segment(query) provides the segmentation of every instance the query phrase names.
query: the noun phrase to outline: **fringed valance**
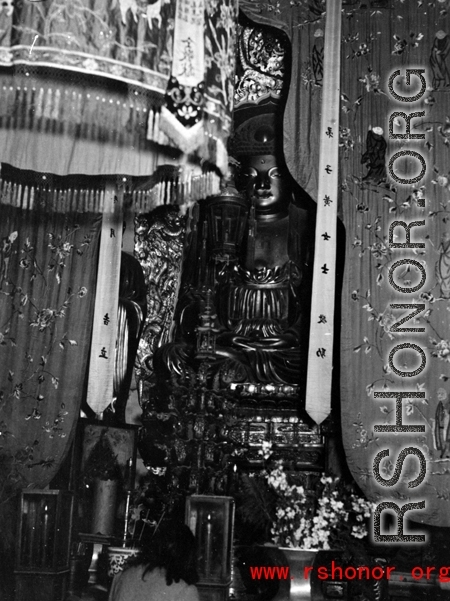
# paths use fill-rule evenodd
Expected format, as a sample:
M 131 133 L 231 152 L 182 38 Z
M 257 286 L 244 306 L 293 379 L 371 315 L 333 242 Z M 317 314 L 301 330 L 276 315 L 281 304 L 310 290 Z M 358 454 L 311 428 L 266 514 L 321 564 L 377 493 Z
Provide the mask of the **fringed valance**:
M 19 3 L 7 8 L 2 16 L 2 47 L 0 51 L 0 64 L 5 73 L 13 71 L 15 80 L 21 72 L 20 83 L 4 82 L 0 100 L 1 126 L 72 135 L 80 139 L 89 139 L 129 146 L 147 141 L 176 148 L 187 154 L 194 153 L 226 170 L 226 141 L 230 131 L 234 66 L 234 40 L 237 18 L 236 0 L 227 0 L 221 3 L 194 3 L 191 8 L 197 16 L 186 20 L 182 36 L 175 36 L 181 16 L 193 14 L 188 5 L 176 8 L 183 0 L 170 0 L 143 6 L 133 1 L 125 0 L 94 4 L 81 0 L 74 5 L 56 0 L 47 0 L 45 4 L 33 2 Z M 191 69 L 191 50 L 198 58 L 198 83 L 194 89 L 182 79 Z M 113 84 L 124 90 L 124 98 L 115 93 L 93 93 L 82 88 L 94 81 L 98 89 L 105 90 Z M 47 80 L 67 80 L 70 75 L 73 85 L 48 85 Z M 12 162 L 12 158 L 2 155 L 1 159 Z M 202 27 L 196 22 L 201 17 Z M 196 34 L 203 31 L 203 38 Z M 185 48 L 188 39 L 190 47 Z
M 148 150 L 152 147 L 149 143 L 165 146 L 173 146 L 172 141 L 160 126 L 163 96 L 155 94 L 150 94 L 138 89 L 123 93 L 92 86 L 83 86 L 55 80 L 44 80 L 36 77 L 30 78 L 15 75 L 2 77 L 3 84 L 0 91 L 0 129 L 13 130 L 25 130 L 37 133 L 52 133 L 56 135 L 67 135 L 79 139 L 115 144 L 120 147 L 131 146 Z M 220 140 L 226 136 L 228 132 L 223 130 L 221 120 L 204 116 L 204 128 L 201 132 L 202 138 L 198 145 L 203 155 L 207 155 L 217 163 L 223 162 L 224 146 Z
M 14 130 L 23 129 L 38 133 L 51 133 L 106 143 L 112 143 L 122 146 L 137 146 L 142 147 L 146 140 L 162 145 L 169 145 L 169 138 L 159 129 L 160 112 L 163 99 L 161 95 L 149 94 L 139 90 L 121 92 L 90 85 L 83 86 L 68 82 L 16 74 L 2 77 L 3 84 L 0 91 L 0 128 Z
M 21 170 L 2 163 L 0 183 L 0 204 L 9 205 L 22 209 L 61 213 L 80 212 L 103 213 L 105 204 L 105 188 L 108 181 L 125 187 L 124 202 L 131 205 L 135 213 L 146 213 L 159 206 L 170 204 L 179 205 L 183 213 L 193 202 L 219 192 L 220 178 L 215 171 L 196 174 L 192 169 L 185 169 L 170 165 L 160 166 L 150 178 L 113 176 L 89 176 L 83 175 L 61 176 L 53 174 Z
M 171 204 L 178 205 L 183 213 L 193 203 L 203 198 L 210 196 L 219 192 L 221 179 L 215 171 L 197 174 L 191 169 L 184 169 L 170 166 L 158 168 L 151 180 L 146 179 L 140 186 L 138 181 L 144 178 L 133 178 L 135 185 L 132 194 L 135 213 L 146 213 L 159 206 Z

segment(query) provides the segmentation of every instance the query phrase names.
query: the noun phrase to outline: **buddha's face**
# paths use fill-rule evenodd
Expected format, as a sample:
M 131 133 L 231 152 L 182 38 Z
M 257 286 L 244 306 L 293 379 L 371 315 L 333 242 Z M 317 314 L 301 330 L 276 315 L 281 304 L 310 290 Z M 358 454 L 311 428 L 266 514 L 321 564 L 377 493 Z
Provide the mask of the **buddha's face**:
M 257 214 L 269 216 L 285 212 L 290 200 L 287 166 L 274 155 L 259 155 L 246 157 L 241 162 L 241 172 L 239 180 L 239 186 L 241 190 L 246 192 L 248 198 L 254 204 Z

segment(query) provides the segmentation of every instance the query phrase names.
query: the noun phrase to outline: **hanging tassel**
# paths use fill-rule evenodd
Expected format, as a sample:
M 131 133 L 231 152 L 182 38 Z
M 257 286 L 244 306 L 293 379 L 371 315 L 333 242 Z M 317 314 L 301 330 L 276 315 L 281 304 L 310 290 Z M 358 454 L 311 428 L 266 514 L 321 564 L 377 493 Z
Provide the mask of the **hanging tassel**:
M 47 91 L 44 101 L 43 117 L 47 119 L 51 119 L 52 109 L 52 90 L 50 87 Z
M 60 104 L 59 127 L 62 134 L 67 134 L 71 126 L 70 124 L 73 118 L 73 114 L 69 112 L 71 105 L 71 97 L 69 91 L 65 88 L 64 91 L 61 95 Z
M 68 213 L 72 213 L 77 211 L 74 209 L 73 190 L 69 187 L 66 192 L 66 209 Z
M 92 212 L 95 213 L 99 213 L 100 211 L 100 190 L 96 189 L 98 190 L 94 190 L 94 192 L 92 200 Z
M 51 116 L 51 119 L 55 121 L 57 125 L 58 129 L 60 129 L 61 124 L 62 120 L 60 114 L 59 115 L 60 110 L 61 92 L 58 88 L 55 92 L 54 99 Z
M 37 119 L 40 119 L 43 115 L 44 95 L 44 89 L 41 87 L 38 94 L 37 99 L 35 111 L 35 115 Z
M 133 131 L 133 145 L 137 146 L 139 149 L 140 136 L 141 124 L 142 126 L 141 119 L 141 113 L 138 105 L 135 108 L 135 117 Z
M 153 110 L 154 109 L 150 109 L 148 115 L 147 130 L 146 139 L 149 140 L 153 141 L 154 137 L 154 124 L 155 114 Z
M 20 205 L 18 201 L 17 192 L 17 185 L 18 184 L 14 183 L 12 188 L 11 195 L 11 204 L 16 207 L 20 207 Z
M 36 89 L 34 86 L 30 91 L 29 99 L 28 116 L 29 116 L 28 127 L 31 130 L 33 130 L 35 125 L 36 120 L 35 117 L 35 110 L 37 95 Z
M 18 205 L 21 209 L 23 206 L 23 199 L 24 201 L 23 195 L 23 191 L 22 184 L 19 184 L 17 188 L 17 207 Z
M 156 110 L 155 115 L 154 124 L 153 137 L 153 141 L 157 143 L 160 143 L 160 135 L 161 135 L 159 123 L 160 123 L 160 112 Z
M 13 205 L 12 199 L 13 201 L 12 188 L 12 184 L 11 182 L 7 182 L 7 184 L 4 196 L 4 204 L 8 204 Z
M 23 128 L 24 116 L 24 111 L 23 90 L 19 85 L 16 89 L 16 93 L 15 108 L 14 115 L 15 127 L 19 128 Z
M 82 123 L 83 103 L 83 98 L 81 93 L 76 94 L 78 93 L 74 92 L 75 98 L 75 108 L 74 112 L 75 122 L 78 126 Z
M 33 186 L 30 187 L 29 205 L 29 209 L 32 210 L 34 209 L 35 201 L 35 187 Z
M 22 199 L 21 208 L 26 209 L 27 211 L 28 207 L 29 195 L 29 190 L 28 186 L 24 186 L 23 189 L 22 195 Z
M 8 87 L 10 88 L 4 88 L 4 89 L 6 93 L 6 111 L 5 116 L 9 118 L 11 118 L 13 114 L 14 108 L 14 101 L 15 97 L 14 94 L 14 90 L 12 86 Z
M 52 204 L 52 208 L 55 212 L 59 212 L 61 211 L 60 204 L 60 191 L 56 189 L 53 189 L 53 192 L 52 197 L 53 195 Z
M 23 125 L 24 129 L 29 130 L 31 129 L 31 121 L 32 115 L 31 111 L 33 95 L 31 90 L 26 87 L 24 88 L 23 119 Z
M 61 188 L 58 192 L 57 197 L 57 208 L 58 212 L 65 214 L 66 214 L 67 210 L 66 203 L 66 190 L 62 189 Z

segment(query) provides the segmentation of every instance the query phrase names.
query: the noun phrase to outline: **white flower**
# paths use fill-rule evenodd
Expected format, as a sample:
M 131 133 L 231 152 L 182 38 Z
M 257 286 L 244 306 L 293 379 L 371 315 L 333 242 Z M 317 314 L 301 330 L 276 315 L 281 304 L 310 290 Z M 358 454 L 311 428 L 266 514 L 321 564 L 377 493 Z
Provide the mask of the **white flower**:
M 99 69 L 99 65 L 97 61 L 93 58 L 89 58 L 84 60 L 82 64 L 85 69 L 91 71 L 96 71 Z
M 0 63 L 11 63 L 13 58 L 13 57 L 12 53 L 5 48 L 0 48 Z

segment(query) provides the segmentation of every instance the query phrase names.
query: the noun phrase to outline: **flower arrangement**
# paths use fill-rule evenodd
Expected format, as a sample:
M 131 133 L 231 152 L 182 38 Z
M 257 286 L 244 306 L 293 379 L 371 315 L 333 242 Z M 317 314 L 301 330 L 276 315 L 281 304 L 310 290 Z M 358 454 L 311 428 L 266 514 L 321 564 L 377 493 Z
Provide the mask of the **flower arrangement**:
M 344 483 L 338 478 L 323 474 L 316 490 L 308 491 L 302 486 L 290 483 L 282 462 L 281 459 L 266 471 L 265 476 L 268 486 L 275 494 L 275 519 L 271 528 L 272 541 L 280 546 L 291 547 L 301 547 L 307 549 L 321 549 L 340 548 L 352 541 L 367 539 L 368 534 L 367 523 L 373 509 L 373 504 L 357 494 L 353 485 Z M 271 443 L 263 443 L 262 453 L 267 460 L 271 457 Z
M 354 485 L 345 483 L 339 478 L 322 473 L 316 485 L 309 490 L 293 481 L 280 460 L 273 460 L 271 444 L 264 442 L 262 448 L 259 452 L 265 460 L 265 468 L 259 480 L 254 477 L 250 488 L 248 476 L 245 485 L 250 511 L 242 513 L 247 520 L 259 520 L 259 528 L 264 521 L 266 536 L 271 537 L 271 542 L 283 547 L 323 550 L 332 549 L 346 549 L 350 546 L 354 547 L 361 546 L 367 538 L 368 534 L 367 524 L 375 505 L 358 494 Z

